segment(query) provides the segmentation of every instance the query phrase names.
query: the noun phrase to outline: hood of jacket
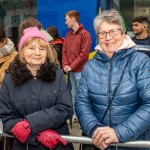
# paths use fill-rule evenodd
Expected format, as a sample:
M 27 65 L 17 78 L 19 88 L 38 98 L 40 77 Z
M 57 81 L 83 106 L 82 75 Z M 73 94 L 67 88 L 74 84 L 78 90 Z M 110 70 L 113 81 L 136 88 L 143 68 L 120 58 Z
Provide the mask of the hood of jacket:
M 115 51 L 112 58 L 111 59 L 108 57 L 107 56 L 102 49 L 100 45 L 97 45 L 95 48 L 96 52 L 97 50 L 98 52 L 95 56 L 95 58 L 100 59 L 104 61 L 109 61 L 113 59 L 116 59 L 126 57 L 128 55 L 129 55 L 135 51 L 136 51 L 135 48 L 136 45 L 128 35 L 125 35 L 122 45 Z
M 20 86 L 29 81 L 29 80 L 34 78 L 35 77 L 31 74 L 30 70 L 26 67 L 26 64 L 23 64 L 19 59 L 19 55 L 17 55 L 14 60 L 10 65 L 8 69 L 8 71 L 12 80 L 15 85 Z M 51 82 L 55 80 L 56 76 L 56 69 L 55 64 L 51 64 L 47 59 L 46 61 L 42 66 L 41 64 L 40 70 L 37 71 L 36 79 L 39 79 L 45 82 Z
M 63 44 L 64 43 L 64 39 L 63 38 L 59 38 L 53 41 L 53 45 L 59 44 Z

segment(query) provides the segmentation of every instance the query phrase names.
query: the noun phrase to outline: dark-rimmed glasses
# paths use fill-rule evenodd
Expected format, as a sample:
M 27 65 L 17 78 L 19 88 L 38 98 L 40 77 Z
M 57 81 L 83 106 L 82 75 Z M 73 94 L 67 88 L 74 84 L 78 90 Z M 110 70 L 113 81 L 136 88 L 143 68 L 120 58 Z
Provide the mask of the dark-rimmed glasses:
M 120 30 L 122 29 L 113 29 L 108 32 L 105 32 L 105 31 L 97 33 L 97 34 L 100 39 L 102 39 L 106 38 L 108 33 L 109 33 L 110 36 L 113 37 L 118 35 L 119 31 Z

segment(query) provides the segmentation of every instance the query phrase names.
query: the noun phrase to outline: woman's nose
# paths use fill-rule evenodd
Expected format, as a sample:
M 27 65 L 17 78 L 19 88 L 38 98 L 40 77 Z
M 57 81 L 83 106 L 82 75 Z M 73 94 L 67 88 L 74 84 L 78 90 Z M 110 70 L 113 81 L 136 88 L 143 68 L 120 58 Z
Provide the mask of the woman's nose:
M 38 47 L 36 47 L 35 52 L 36 55 L 39 55 L 40 53 L 40 51 Z
M 111 39 L 112 37 L 109 32 L 106 34 L 106 39 Z

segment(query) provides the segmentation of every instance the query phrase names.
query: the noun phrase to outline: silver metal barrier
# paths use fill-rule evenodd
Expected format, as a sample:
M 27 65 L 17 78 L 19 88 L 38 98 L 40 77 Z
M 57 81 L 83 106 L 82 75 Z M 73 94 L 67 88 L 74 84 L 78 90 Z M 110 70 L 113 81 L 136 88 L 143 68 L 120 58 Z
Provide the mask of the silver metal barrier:
M 134 141 L 130 142 L 122 143 L 115 144 L 111 144 L 111 146 L 124 147 L 131 147 L 146 148 L 150 148 L 150 141 Z M 72 143 L 76 143 L 89 144 L 93 144 L 92 139 L 87 137 L 81 136 L 62 136 L 67 142 Z
M 148 45 L 136 45 L 135 49 L 146 54 L 150 57 L 150 46 Z
M 142 148 L 150 148 L 150 141 L 133 141 L 131 142 L 121 143 L 115 144 L 111 144 L 111 146 L 115 146 L 117 150 L 118 147 L 132 147 L 137 148 L 135 147 Z M 62 136 L 64 135 L 60 136 L 65 139 L 68 143 L 73 143 L 88 144 L 93 144 L 92 141 L 92 139 L 87 137 L 81 136 Z M 13 138 L 14 137 L 7 134 L 3 133 L 4 138 L 5 137 L 9 137 Z M 27 150 L 28 150 L 28 146 L 27 145 Z M 0 133 L 2 133 L 1 131 Z
M 145 50 L 146 51 L 150 51 L 150 46 L 148 45 L 136 45 L 135 49 L 137 50 L 141 50 L 141 51 Z

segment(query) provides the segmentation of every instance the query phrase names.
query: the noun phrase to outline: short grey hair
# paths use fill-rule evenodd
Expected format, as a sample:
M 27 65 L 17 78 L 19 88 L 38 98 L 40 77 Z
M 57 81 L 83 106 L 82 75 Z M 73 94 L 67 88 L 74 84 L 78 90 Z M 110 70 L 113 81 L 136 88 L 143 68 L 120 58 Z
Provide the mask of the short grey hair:
M 99 33 L 99 28 L 102 22 L 106 22 L 111 23 L 118 25 L 123 33 L 127 32 L 126 31 L 123 19 L 119 12 L 117 10 L 113 9 L 109 10 L 102 11 L 102 13 L 98 15 L 94 18 L 94 29 L 97 35 L 98 31 Z

